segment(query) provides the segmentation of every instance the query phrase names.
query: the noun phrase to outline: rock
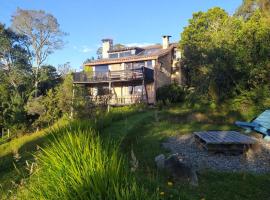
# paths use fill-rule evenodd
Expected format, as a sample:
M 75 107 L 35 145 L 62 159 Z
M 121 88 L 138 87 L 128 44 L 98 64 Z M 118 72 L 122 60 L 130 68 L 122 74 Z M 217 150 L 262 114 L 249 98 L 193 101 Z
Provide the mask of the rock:
M 178 155 L 180 154 L 174 154 L 165 160 L 164 167 L 173 177 L 174 179 L 184 181 L 182 180 L 187 181 L 192 185 L 197 186 L 198 184 L 198 178 L 196 172 L 189 163 L 184 163 L 182 158 Z
M 165 158 L 164 154 L 161 154 L 157 156 L 156 155 L 155 160 L 156 164 L 159 169 L 165 169 L 175 180 L 184 181 L 188 181 L 191 185 L 196 186 L 198 185 L 198 178 L 196 172 L 192 167 L 192 166 L 188 164 L 183 162 L 183 158 L 177 154 L 173 154 L 166 159 Z
M 165 159 L 165 155 L 163 154 L 161 154 L 157 156 L 156 155 L 155 160 L 156 164 L 158 168 L 159 169 L 163 169 L 164 167 Z

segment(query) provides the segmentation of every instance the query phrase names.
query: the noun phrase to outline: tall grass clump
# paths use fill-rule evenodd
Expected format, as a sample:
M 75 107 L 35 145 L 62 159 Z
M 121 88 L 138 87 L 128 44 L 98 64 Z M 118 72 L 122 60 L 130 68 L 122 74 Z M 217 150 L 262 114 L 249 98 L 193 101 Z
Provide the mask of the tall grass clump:
M 36 173 L 30 177 L 29 182 L 24 191 L 23 198 L 30 199 L 59 199 L 63 200 L 72 199 L 94 200 L 119 199 L 152 199 L 143 188 L 137 184 L 134 176 L 131 172 L 125 159 L 120 153 L 117 145 L 111 140 L 102 141 L 100 137 L 92 130 L 87 130 L 79 128 L 73 127 L 64 134 L 56 134 L 62 136 L 56 136 L 49 146 L 43 149 L 41 153 L 37 157 L 37 168 Z

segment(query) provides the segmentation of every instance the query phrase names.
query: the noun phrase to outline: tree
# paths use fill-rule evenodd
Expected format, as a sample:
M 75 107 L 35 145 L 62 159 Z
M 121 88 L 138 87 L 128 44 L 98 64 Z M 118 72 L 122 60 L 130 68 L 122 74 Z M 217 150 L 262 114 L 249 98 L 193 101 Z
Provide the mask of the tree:
M 57 20 L 54 16 L 43 11 L 17 9 L 16 13 L 12 18 L 12 28 L 18 33 L 24 35 L 29 39 L 29 43 L 34 56 L 35 66 L 35 97 L 39 96 L 38 95 L 39 74 L 39 70 L 41 66 L 50 54 L 52 54 L 55 50 L 63 48 L 63 42 L 62 37 L 66 34 L 60 30 L 60 26 Z
M 61 81 L 61 78 L 57 71 L 55 67 L 51 65 L 43 65 L 45 66 L 41 66 L 39 74 L 39 84 L 38 88 L 41 95 L 45 95 L 46 94 L 48 90 L 55 88 Z
M 204 13 L 205 12 L 199 12 L 194 14 L 193 17 L 189 22 L 189 26 L 185 28 L 182 34 L 180 44 L 180 48 L 182 48 L 183 54 L 182 65 L 186 66 L 187 76 L 189 81 L 187 85 L 195 87 L 198 94 L 205 94 L 208 98 L 217 100 L 229 95 L 230 89 L 234 87 L 234 79 L 232 76 L 236 73 L 233 67 L 234 60 L 232 51 L 233 41 L 231 35 L 235 34 L 232 30 L 232 26 L 239 26 L 236 21 L 232 21 L 228 15 L 223 9 L 217 8 L 213 8 Z
M 235 14 L 237 16 L 243 16 L 245 20 L 252 16 L 253 13 L 258 9 L 264 14 L 262 15 L 269 17 L 270 15 L 270 1 L 268 0 L 243 0 L 243 2 L 241 6 L 238 9 Z
M 0 105 L 1 109 L 0 113 L 1 123 L 5 128 L 11 129 L 17 127 L 17 128 L 22 127 L 21 128 L 25 127 L 27 118 L 26 113 L 24 109 L 24 105 L 26 101 L 26 97 L 30 94 L 32 89 L 31 85 L 32 71 L 31 66 L 29 62 L 31 55 L 27 49 L 27 38 L 23 36 L 19 35 L 15 33 L 11 30 L 4 27 L 4 25 L 0 24 L 0 95 Z
M 183 52 L 182 63 L 185 67 L 188 79 L 188 85 L 194 87 L 197 95 L 212 101 L 221 101 L 228 100 L 248 92 L 258 91 L 265 94 L 265 91 L 259 91 L 260 88 L 270 88 L 270 61 L 269 57 L 270 53 L 270 30 L 269 23 L 262 11 L 258 9 L 253 12 L 251 16 L 247 19 L 240 18 L 235 16 L 230 16 L 223 10 L 219 8 L 214 8 L 204 12 L 199 12 L 194 14 L 188 25 L 184 30 L 179 45 Z
M 71 72 L 71 67 L 70 62 L 66 62 L 66 63 L 58 65 L 58 69 L 57 70 L 59 75 L 63 78 Z
M 29 62 L 31 55 L 27 49 L 27 38 L 19 35 L 15 33 L 10 29 L 6 29 L 4 25 L 0 24 L 0 72 L 4 74 L 5 80 L 15 89 L 20 89 L 21 86 L 26 85 L 31 77 L 32 73 L 31 66 Z
M 9 101 L 5 102 L 2 103 L 2 114 L 4 125 L 7 128 L 15 130 L 22 129 L 26 127 L 27 122 L 27 118 L 26 116 L 27 114 L 24 108 L 25 102 L 26 104 L 26 100 L 25 96 L 20 94 L 15 90 L 16 91 L 13 91 L 9 98 Z
M 60 110 L 57 105 L 58 101 L 56 93 L 57 92 L 52 89 L 50 89 L 44 96 L 40 96 L 36 98 L 32 98 L 27 102 L 26 109 L 28 113 L 36 118 L 34 124 L 37 127 L 42 127 L 50 125 L 57 120 L 60 116 Z
M 69 115 L 71 112 L 73 96 L 73 78 L 71 74 L 65 75 L 63 83 L 61 83 L 57 89 L 57 95 L 58 101 L 57 105 L 61 111 L 63 115 Z

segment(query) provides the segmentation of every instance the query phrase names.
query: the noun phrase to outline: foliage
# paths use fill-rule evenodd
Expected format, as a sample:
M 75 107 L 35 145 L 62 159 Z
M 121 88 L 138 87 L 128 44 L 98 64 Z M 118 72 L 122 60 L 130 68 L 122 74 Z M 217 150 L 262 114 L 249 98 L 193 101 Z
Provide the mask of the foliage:
M 24 96 L 15 91 L 14 91 L 9 98 L 9 101 L 7 102 L 2 102 L 2 113 L 3 123 L 4 127 L 8 128 L 15 132 L 21 129 L 25 129 L 27 124 L 27 119 L 26 114 L 27 114 L 23 106 L 25 106 L 24 105 L 26 101 Z
M 60 26 L 56 19 L 53 15 L 49 14 L 44 11 L 40 10 L 39 11 L 35 10 L 25 10 L 18 8 L 16 12 L 12 17 L 12 27 L 18 34 L 25 35 L 28 39 L 28 43 L 34 56 L 35 66 L 35 97 L 39 96 L 38 95 L 39 74 L 39 70 L 42 64 L 46 61 L 47 57 L 51 54 L 56 50 L 62 48 L 64 44 L 62 38 L 66 34 L 60 30 Z
M 40 80 L 38 88 L 39 90 L 40 95 L 45 95 L 47 91 L 53 88 L 54 88 L 60 83 L 61 79 L 60 75 L 57 72 L 56 68 L 54 66 L 48 65 L 44 65 L 46 66 L 41 66 L 39 73 L 39 78 Z
M 255 11 L 259 9 L 265 16 L 269 17 L 270 11 L 270 1 L 268 0 L 243 0 L 243 2 L 241 6 L 240 6 L 236 12 L 236 16 L 242 16 L 245 18 L 243 19 L 248 19 Z
M 185 97 L 185 92 L 184 88 L 175 83 L 172 84 L 163 86 L 157 89 L 157 101 L 161 101 L 164 103 L 162 104 L 175 103 L 179 103 L 184 101 Z
M 195 13 L 182 34 L 182 38 L 179 44 L 183 52 L 182 64 L 184 67 L 187 77 L 187 84 L 195 88 L 195 93 L 200 96 L 210 101 L 218 102 L 222 102 L 235 97 L 246 91 L 250 91 L 259 87 L 270 84 L 269 78 L 269 72 L 270 62 L 269 58 L 270 48 L 269 42 L 270 38 L 270 30 L 268 22 L 259 10 L 255 11 L 249 19 L 245 21 L 243 19 L 228 15 L 225 11 L 219 8 L 214 8 L 204 12 Z
M 1 104 L 0 115 L 0 126 L 12 130 L 20 131 L 20 129 L 24 131 L 36 121 L 34 120 L 41 119 L 35 124 L 50 124 L 60 116 L 58 107 L 51 109 L 54 105 L 50 103 L 58 104 L 56 92 L 51 95 L 50 89 L 55 89 L 61 81 L 61 77 L 53 66 L 41 66 L 49 55 L 61 47 L 63 42 L 61 38 L 65 34 L 60 31 L 58 22 L 53 16 L 42 11 L 26 10 L 18 9 L 12 19 L 12 29 L 0 24 L 0 100 Z M 31 61 L 36 61 L 36 68 L 33 68 Z M 32 98 L 34 91 L 36 99 Z M 42 95 L 38 99 L 38 94 Z M 34 75 L 33 71 L 37 72 Z M 33 88 L 35 84 L 36 89 Z
M 55 139 L 49 148 L 44 149 L 42 154 L 38 156 L 38 164 L 41 169 L 37 174 L 31 177 L 28 195 L 33 199 L 57 199 L 61 196 L 61 199 L 136 199 L 149 199 L 147 194 L 137 183 L 127 167 L 128 166 L 122 155 L 120 153 L 117 146 L 111 142 L 107 142 L 101 141 L 100 137 L 92 131 L 81 130 L 78 126 L 78 131 L 58 133 L 61 137 Z M 59 185 L 59 180 L 62 183 Z
M 57 98 L 58 100 L 57 105 L 61 111 L 62 114 L 65 115 L 69 115 L 71 112 L 72 103 L 73 93 L 73 78 L 71 74 L 67 74 L 64 78 L 63 82 L 58 86 L 56 90 L 57 92 Z
M 36 116 L 36 120 L 33 124 L 38 127 L 40 126 L 42 127 L 50 125 L 56 121 L 60 116 L 60 110 L 57 105 L 58 101 L 56 97 L 56 92 L 51 89 L 47 92 L 46 96 L 40 96 L 37 98 L 31 98 L 28 102 L 26 106 L 29 115 L 30 114 Z
M 136 184 L 143 188 L 147 189 L 148 193 L 153 194 L 157 191 L 161 191 L 165 192 L 164 196 L 157 197 L 153 199 L 199 199 L 203 197 L 210 199 L 231 199 L 235 198 L 240 199 L 244 198 L 250 200 L 255 198 L 266 199 L 269 195 L 267 188 L 269 184 L 269 175 L 258 175 L 231 173 L 216 173 L 209 171 L 198 174 L 200 182 L 199 187 L 192 188 L 185 184 L 180 182 L 173 182 L 173 186 L 168 186 L 168 179 L 167 175 L 156 171 L 154 160 L 153 158 L 160 153 L 169 153 L 159 144 L 170 136 L 189 133 L 194 131 L 203 130 L 230 130 L 235 127 L 231 124 L 236 120 L 247 120 L 245 112 L 239 113 L 236 111 L 228 110 L 229 106 L 224 106 L 224 109 L 219 109 L 215 111 L 207 109 L 203 106 L 204 110 L 194 108 L 183 105 L 174 105 L 161 111 L 150 109 L 140 111 L 143 107 L 127 107 L 112 109 L 112 112 L 96 120 L 100 125 L 100 139 L 102 139 L 102 145 L 107 143 L 103 141 L 107 138 L 121 143 L 119 150 L 122 156 L 131 159 L 131 150 L 133 150 L 134 154 L 139 162 L 138 169 L 134 174 L 136 177 Z M 52 133 L 61 141 L 60 135 L 65 135 L 66 132 L 75 133 L 80 130 L 85 133 L 92 129 L 97 130 L 91 125 L 92 121 L 84 121 L 80 120 L 75 127 L 73 122 L 66 121 L 64 125 L 53 130 L 50 128 L 46 130 L 46 136 L 43 131 L 13 140 L 9 143 L 0 145 L 0 165 L 1 171 L 6 175 L 0 176 L 0 180 L 4 190 L 0 192 L 1 199 L 6 199 L 2 195 L 6 193 L 8 199 L 12 199 L 11 196 L 16 195 L 14 187 L 26 195 L 29 193 L 29 187 L 27 179 L 29 175 L 27 170 L 23 181 L 21 175 L 16 172 L 26 170 L 25 159 L 31 164 L 32 162 L 36 163 L 36 159 L 32 159 L 33 153 L 38 154 L 37 145 L 41 147 L 53 138 L 47 137 Z M 18 148 L 19 155 L 22 157 L 20 162 L 16 163 L 17 171 L 12 167 L 14 160 L 11 153 L 13 148 Z M 34 173 L 30 179 L 32 188 L 38 174 L 43 168 L 38 164 L 38 168 L 34 164 Z M 193 117 L 198 112 L 207 117 L 204 119 Z M 28 199 L 24 197 L 17 196 L 17 199 Z M 224 196 L 219 196 L 220 192 L 224 192 Z M 52 184 L 53 189 L 58 184 Z M 50 145 L 44 150 L 50 149 Z M 7 155 L 10 160 L 7 163 Z M 12 188 L 13 193 L 8 192 Z M 15 182 L 11 185 L 11 180 Z M 222 190 L 225 186 L 226 191 Z M 72 149 L 67 150 L 72 152 Z

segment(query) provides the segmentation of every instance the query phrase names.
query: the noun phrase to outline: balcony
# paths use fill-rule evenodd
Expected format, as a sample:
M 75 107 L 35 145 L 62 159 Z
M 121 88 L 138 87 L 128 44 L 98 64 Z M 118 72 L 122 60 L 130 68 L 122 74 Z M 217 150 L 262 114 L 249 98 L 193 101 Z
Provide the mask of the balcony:
M 119 106 L 124 105 L 128 105 L 135 104 L 139 103 L 146 102 L 146 98 L 145 100 L 140 94 L 140 96 L 136 96 L 134 95 L 132 96 L 124 96 L 116 98 L 112 98 L 109 103 L 111 105 Z
M 153 70 L 148 68 L 143 67 L 138 69 L 128 70 L 111 71 L 107 72 L 81 72 L 73 73 L 73 82 L 79 84 L 88 83 L 117 82 L 138 81 L 142 80 L 151 81 L 153 80 Z

